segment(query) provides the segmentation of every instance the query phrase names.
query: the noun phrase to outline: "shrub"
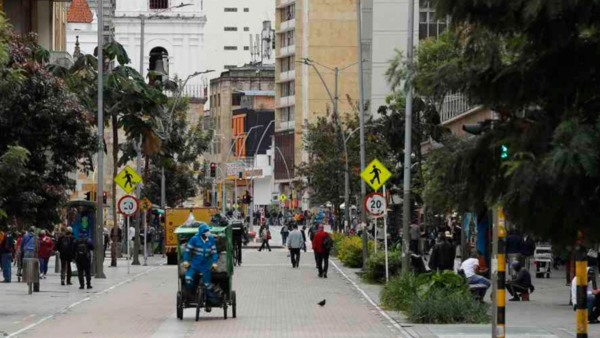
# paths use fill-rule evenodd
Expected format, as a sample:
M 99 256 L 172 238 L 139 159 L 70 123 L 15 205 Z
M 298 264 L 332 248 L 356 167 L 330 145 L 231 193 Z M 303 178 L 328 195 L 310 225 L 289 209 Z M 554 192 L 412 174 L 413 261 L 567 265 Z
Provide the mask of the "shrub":
M 333 246 L 330 254 L 337 257 L 338 255 L 338 248 L 341 242 L 347 237 L 344 233 L 340 232 L 333 232 L 331 235 L 334 242 L 333 241 Z
M 347 237 L 344 237 L 338 245 L 337 250 L 338 255 L 337 256 L 340 260 L 345 266 L 353 268 L 357 268 L 362 267 L 363 262 L 362 251 L 362 241 L 360 237 L 356 236 L 351 236 Z
M 366 281 L 371 282 L 379 283 L 385 281 L 385 251 L 379 251 L 370 255 L 367 264 L 367 268 L 363 276 Z M 398 274 L 401 268 L 401 261 L 402 253 L 399 251 L 390 251 L 388 255 L 388 259 L 389 273 L 391 277 Z
M 485 323 L 489 322 L 488 306 L 474 299 L 468 290 L 465 278 L 448 271 L 441 273 L 433 273 L 421 274 L 405 273 L 393 278 L 385 285 L 381 295 L 382 302 L 385 307 L 405 312 L 411 321 L 415 323 L 435 323 L 439 324 L 458 323 Z
M 463 323 L 477 324 L 489 322 L 490 318 L 487 305 L 476 300 L 472 296 L 468 291 L 464 291 L 453 293 L 448 293 L 447 290 L 435 288 L 424 297 L 412 297 L 410 309 L 407 313 L 410 321 L 414 323 L 448 324 Z

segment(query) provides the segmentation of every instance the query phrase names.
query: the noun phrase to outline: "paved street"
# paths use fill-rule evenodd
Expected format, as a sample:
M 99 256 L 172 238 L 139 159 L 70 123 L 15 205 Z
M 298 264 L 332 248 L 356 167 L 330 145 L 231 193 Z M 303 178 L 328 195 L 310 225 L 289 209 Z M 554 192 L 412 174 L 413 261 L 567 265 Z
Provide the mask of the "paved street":
M 319 279 L 316 274 L 312 253 L 303 254 L 300 269 L 292 269 L 286 251 L 277 249 L 272 252 L 258 252 L 254 250 L 244 250 L 244 265 L 235 271 L 234 285 L 238 295 L 238 318 L 225 320 L 221 309 L 215 309 L 209 314 L 202 312 L 200 322 L 194 322 L 194 310 L 186 310 L 183 323 L 175 318 L 176 268 L 172 266 L 156 266 L 145 269 L 146 274 L 132 280 L 107 280 L 119 286 L 112 288 L 98 282 L 94 292 L 80 292 L 73 287 L 69 293 L 60 291 L 60 285 L 51 287 L 53 291 L 26 296 L 24 285 L 11 284 L 10 288 L 19 287 L 20 293 L 13 292 L 10 301 L 15 303 L 26 302 L 26 306 L 17 303 L 18 315 L 10 314 L 13 310 L 3 307 L 0 324 L 3 331 L 10 337 L 156 337 L 379 337 L 402 337 L 399 331 L 366 300 L 358 293 L 354 286 L 332 267 L 328 279 Z M 58 283 L 59 277 L 52 272 L 43 286 L 47 284 Z M 328 301 L 324 308 L 316 304 L 324 298 Z M 18 332 L 29 326 L 28 330 Z

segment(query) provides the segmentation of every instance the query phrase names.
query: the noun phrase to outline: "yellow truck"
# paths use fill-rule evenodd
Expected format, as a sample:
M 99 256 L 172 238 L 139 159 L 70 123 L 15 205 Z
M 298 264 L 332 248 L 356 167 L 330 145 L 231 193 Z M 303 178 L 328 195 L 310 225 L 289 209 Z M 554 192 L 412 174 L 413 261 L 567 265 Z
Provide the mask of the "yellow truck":
M 174 232 L 176 228 L 185 223 L 192 211 L 194 218 L 198 221 L 203 221 L 209 224 L 212 216 L 218 213 L 218 208 L 200 207 L 198 208 L 172 208 L 166 210 L 165 225 L 165 253 L 167 256 L 167 265 L 173 265 L 177 264 L 177 240 Z

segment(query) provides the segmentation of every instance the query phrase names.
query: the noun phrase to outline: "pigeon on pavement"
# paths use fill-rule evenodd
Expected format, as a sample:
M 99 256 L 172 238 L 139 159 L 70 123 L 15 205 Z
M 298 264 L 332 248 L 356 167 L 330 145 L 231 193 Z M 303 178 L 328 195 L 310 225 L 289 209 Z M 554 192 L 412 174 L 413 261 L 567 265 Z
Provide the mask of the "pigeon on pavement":
M 323 307 L 324 305 L 325 307 L 326 302 L 325 298 L 323 301 L 322 299 L 322 301 L 317 304 Z

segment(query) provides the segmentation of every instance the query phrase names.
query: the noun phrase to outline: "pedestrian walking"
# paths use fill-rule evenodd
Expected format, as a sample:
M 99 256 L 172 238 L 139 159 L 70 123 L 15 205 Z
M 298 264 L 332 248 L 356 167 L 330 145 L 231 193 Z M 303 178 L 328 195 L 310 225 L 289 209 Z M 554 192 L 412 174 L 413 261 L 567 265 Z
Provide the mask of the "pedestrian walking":
M 288 225 L 284 225 L 281 230 L 280 233 L 282 237 L 282 245 L 286 245 L 287 241 L 287 238 L 289 234 L 289 230 L 287 226 Z
M 318 276 L 321 278 L 327 278 L 328 267 L 329 263 L 329 257 L 330 251 L 333 245 L 333 241 L 331 237 L 328 233 L 324 231 L 324 227 L 323 224 L 320 224 L 312 242 L 313 251 L 315 252 L 317 261 Z
M 25 233 L 21 242 L 21 250 L 23 254 L 23 258 L 34 258 L 35 256 L 36 245 L 35 244 L 35 227 L 31 226 L 33 227 L 30 227 L 29 231 Z
M 271 251 L 271 249 L 269 243 L 270 238 L 271 240 L 271 236 L 270 232 L 265 225 L 262 225 L 259 232 L 262 242 L 261 246 L 258 250 L 259 252 L 266 248 L 270 251 Z
M 91 280 L 91 253 L 94 249 L 94 246 L 91 240 L 86 237 L 83 233 L 80 238 L 75 241 L 74 250 L 74 258 L 77 266 L 80 289 L 84 289 L 84 273 L 85 275 L 85 280 L 87 284 L 87 289 L 92 289 Z
M 530 235 L 526 234 L 524 235 L 522 246 L 522 253 L 524 260 L 524 267 L 528 270 L 530 270 L 531 259 L 534 255 L 536 247 L 535 241 L 534 240 Z
M 445 238 L 444 234 L 440 233 L 436 239 L 436 243 L 433 247 L 431 255 L 429 261 L 429 268 L 433 271 L 440 271 L 449 270 L 454 271 L 455 250 L 452 244 Z
M 304 252 L 306 253 L 307 251 L 306 240 L 306 236 L 305 232 L 306 228 L 306 226 L 305 224 L 302 228 L 301 233 L 303 237 L 303 247 L 302 247 Z
M 130 225 L 128 232 L 129 248 L 127 253 L 129 258 L 130 259 L 131 259 L 132 253 L 135 247 L 135 227 L 132 225 Z
M 67 227 L 65 232 L 59 239 L 57 243 L 57 249 L 60 255 L 61 269 L 61 285 L 65 286 L 65 279 L 66 281 L 66 285 L 72 285 L 71 281 L 72 273 L 71 263 L 73 259 L 74 246 L 75 240 L 72 231 L 72 227 Z
M 292 224 L 292 230 L 287 239 L 287 246 L 290 251 L 291 260 L 293 269 L 299 267 L 301 253 L 300 252 L 304 244 L 304 236 L 298 228 L 298 224 Z
M 419 254 L 419 249 L 418 251 L 419 244 L 419 240 L 421 233 L 419 225 L 418 224 L 417 225 L 415 220 L 414 219 L 412 223 L 410 226 L 410 232 L 409 230 L 410 236 L 410 251 L 414 253 L 415 254 Z
M 40 232 L 39 247 L 39 254 L 38 254 L 40 262 L 40 278 L 45 279 L 47 274 L 48 268 L 49 259 L 54 255 L 54 246 L 53 242 L 51 238 L 47 236 L 45 229 Z
M 11 267 L 14 255 L 14 240 L 12 235 L 4 231 L 0 231 L 0 262 L 4 278 L 3 283 L 10 283 L 12 274 Z

